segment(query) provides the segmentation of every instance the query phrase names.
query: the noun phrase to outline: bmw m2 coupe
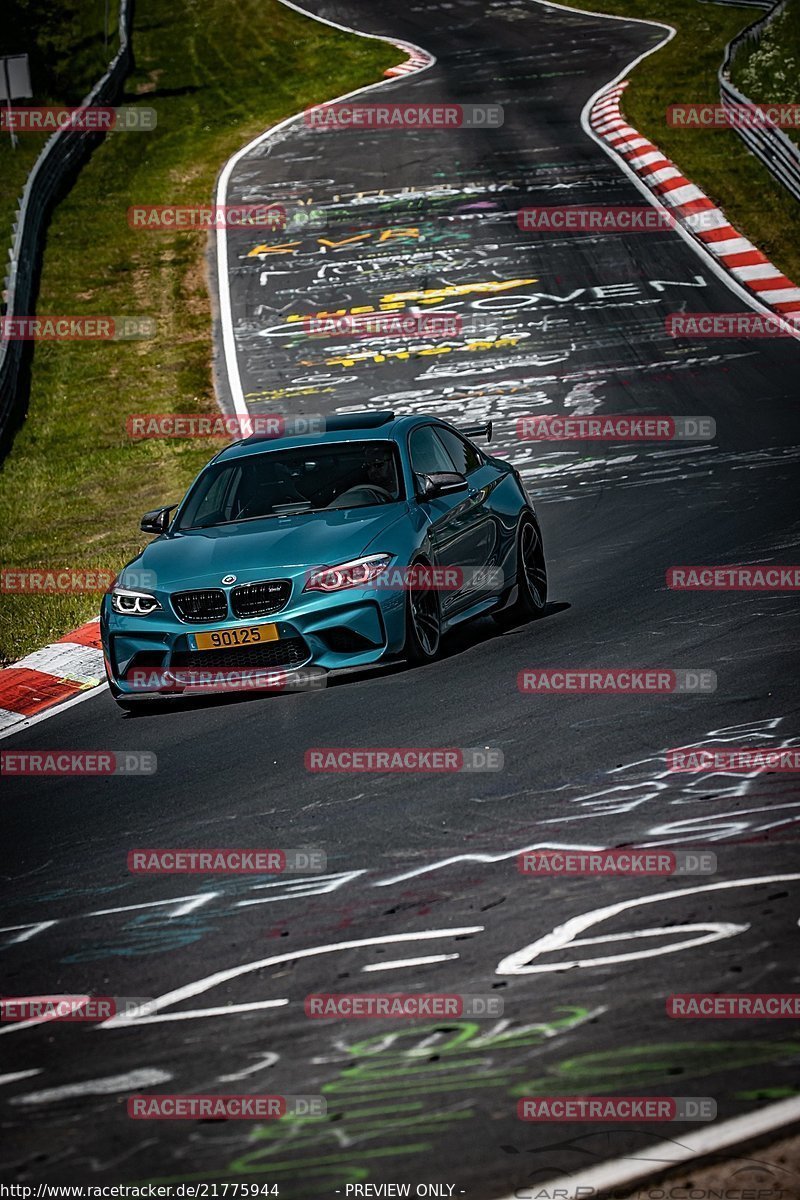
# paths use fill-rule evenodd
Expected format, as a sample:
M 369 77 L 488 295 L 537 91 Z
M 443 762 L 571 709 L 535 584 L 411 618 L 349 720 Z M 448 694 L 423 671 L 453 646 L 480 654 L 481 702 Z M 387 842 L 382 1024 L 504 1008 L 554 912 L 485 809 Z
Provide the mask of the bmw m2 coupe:
M 436 417 L 362 411 L 328 418 L 321 436 L 250 437 L 227 446 L 200 472 L 181 503 L 145 514 L 140 528 L 157 536 L 120 574 L 102 604 L 101 631 L 108 679 L 114 699 L 126 709 L 158 697 L 215 689 L 217 674 L 242 671 L 258 686 L 259 674 L 325 673 L 402 656 L 417 664 L 436 659 L 444 632 L 485 612 L 508 624 L 539 617 L 546 605 L 547 575 L 539 521 L 513 465 L 484 453 L 472 439 L 491 436 L 491 425 L 460 430 Z

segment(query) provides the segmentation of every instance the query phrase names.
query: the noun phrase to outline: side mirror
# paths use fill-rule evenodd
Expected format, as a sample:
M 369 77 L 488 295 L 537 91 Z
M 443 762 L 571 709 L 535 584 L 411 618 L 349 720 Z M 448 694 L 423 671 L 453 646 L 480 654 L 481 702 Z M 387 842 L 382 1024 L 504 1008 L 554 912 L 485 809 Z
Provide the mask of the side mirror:
M 174 505 L 151 511 L 143 515 L 140 524 L 140 528 L 143 532 L 157 534 L 161 534 L 165 532 L 169 524 L 169 515 Z
M 421 488 L 421 499 L 426 501 L 439 497 L 467 490 L 468 484 L 466 477 L 456 472 L 437 472 L 419 476 Z

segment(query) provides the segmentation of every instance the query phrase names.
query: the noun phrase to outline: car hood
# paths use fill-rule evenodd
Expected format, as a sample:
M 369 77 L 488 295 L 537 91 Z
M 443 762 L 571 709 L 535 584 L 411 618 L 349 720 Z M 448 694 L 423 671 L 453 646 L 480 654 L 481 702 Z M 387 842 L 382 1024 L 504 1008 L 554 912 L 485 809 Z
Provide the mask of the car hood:
M 343 562 L 360 556 L 383 534 L 408 514 L 408 506 L 403 502 L 389 506 L 305 514 L 242 522 L 158 537 L 122 571 L 119 582 L 123 585 L 135 586 L 137 579 L 147 579 L 155 590 L 171 591 L 178 586 L 219 586 L 223 576 L 233 574 L 242 582 Z M 377 553 L 383 548 L 377 543 L 374 548 Z

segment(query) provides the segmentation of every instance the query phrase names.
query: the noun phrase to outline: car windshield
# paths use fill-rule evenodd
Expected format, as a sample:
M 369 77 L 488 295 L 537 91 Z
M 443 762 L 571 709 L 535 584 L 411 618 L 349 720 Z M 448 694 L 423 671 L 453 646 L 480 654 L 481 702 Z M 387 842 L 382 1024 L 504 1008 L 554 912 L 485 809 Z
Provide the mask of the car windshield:
M 235 522 L 326 510 L 350 509 L 390 503 L 402 499 L 402 488 L 396 448 L 391 442 L 368 441 L 360 443 L 336 443 L 249 455 L 214 464 L 201 474 L 189 495 L 176 524 L 176 530 L 204 528 Z

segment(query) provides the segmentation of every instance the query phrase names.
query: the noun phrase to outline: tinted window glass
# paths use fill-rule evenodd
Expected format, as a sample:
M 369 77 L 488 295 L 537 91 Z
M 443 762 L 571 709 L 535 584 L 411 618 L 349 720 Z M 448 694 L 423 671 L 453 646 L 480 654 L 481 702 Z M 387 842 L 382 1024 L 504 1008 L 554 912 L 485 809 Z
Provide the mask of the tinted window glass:
M 214 524 L 231 516 L 231 503 L 241 481 L 241 468 L 237 467 L 209 475 L 209 485 L 202 493 L 198 493 L 193 512 L 193 523 L 200 525 Z
M 226 523 L 331 509 L 344 509 L 391 503 L 402 498 L 402 486 L 396 447 L 392 443 L 375 440 L 368 442 L 306 447 L 283 451 L 265 452 L 211 465 L 198 479 L 179 518 L 178 529 L 204 528 Z
M 454 432 L 443 427 L 437 427 L 437 436 L 441 439 L 454 463 L 454 470 L 463 475 L 467 475 L 478 468 L 481 464 L 480 456 L 477 450 Z
M 410 451 L 412 468 L 415 473 L 422 474 L 430 474 L 442 472 L 452 472 L 454 468 L 449 456 L 445 451 L 444 447 L 437 437 L 433 426 L 425 426 L 412 432 L 410 440 Z

